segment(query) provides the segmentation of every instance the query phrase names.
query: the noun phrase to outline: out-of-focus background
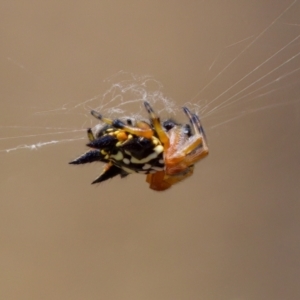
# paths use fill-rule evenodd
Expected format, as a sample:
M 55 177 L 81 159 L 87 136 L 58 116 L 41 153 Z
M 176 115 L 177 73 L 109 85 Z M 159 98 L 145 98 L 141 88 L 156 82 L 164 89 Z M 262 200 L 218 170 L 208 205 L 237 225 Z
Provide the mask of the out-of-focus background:
M 299 299 L 300 257 L 299 217 L 300 183 L 300 1 L 226 1 L 222 0 L 208 1 L 11 1 L 1 0 L 0 45 L 1 102 L 0 108 L 0 299 L 131 299 L 167 300 L 186 299 L 224 300 Z M 101 163 L 78 167 L 67 164 L 86 150 L 86 128 L 91 126 L 90 108 L 102 108 L 113 117 L 122 101 L 129 101 L 141 89 L 146 93 L 167 99 L 179 107 L 186 104 L 200 114 L 209 140 L 210 156 L 197 164 L 194 177 L 160 194 L 149 189 L 143 176 L 135 175 L 123 180 L 117 178 L 95 187 L 89 184 L 102 170 Z M 140 113 L 138 103 L 132 103 L 126 114 Z M 175 111 L 175 117 L 185 120 L 180 109 Z M 170 113 L 168 102 L 162 113 Z

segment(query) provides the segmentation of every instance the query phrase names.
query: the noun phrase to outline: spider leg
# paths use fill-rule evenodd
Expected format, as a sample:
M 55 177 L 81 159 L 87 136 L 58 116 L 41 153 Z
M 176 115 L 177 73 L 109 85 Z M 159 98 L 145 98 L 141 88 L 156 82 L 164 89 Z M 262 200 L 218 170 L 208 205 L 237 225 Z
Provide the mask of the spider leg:
M 145 101 L 144 104 L 145 107 L 150 116 L 153 126 L 160 140 L 164 146 L 165 149 L 168 149 L 170 145 L 169 138 L 165 131 L 164 130 L 159 118 L 155 113 L 151 106 L 150 106 L 149 102 Z
M 121 178 L 123 178 L 129 175 L 128 173 L 121 169 L 110 163 L 109 163 L 105 166 L 104 170 L 100 176 L 95 179 L 92 183 L 93 184 L 102 182 L 112 178 L 118 175 L 120 175 Z
M 199 123 L 198 125 L 198 119 L 200 123 L 200 121 L 199 118 L 195 115 L 197 114 L 192 114 L 188 108 L 187 107 L 183 107 L 183 110 L 185 114 L 186 114 L 189 119 L 190 122 L 194 129 L 194 132 L 197 134 L 201 134 L 201 130 L 199 125 L 198 127 Z
M 131 134 L 147 138 L 151 138 L 153 135 L 153 131 L 150 127 L 149 125 L 144 122 L 139 122 L 139 124 L 137 124 L 137 127 L 131 126 L 127 119 L 127 124 L 118 119 L 112 120 L 108 118 L 103 118 L 101 114 L 93 110 L 92 109 L 91 113 L 94 117 L 104 122 L 105 123 L 110 125 L 114 127 L 114 128 L 121 129 Z
M 184 158 L 196 149 L 202 146 L 203 142 L 202 136 L 197 134 L 191 137 L 179 148 L 177 148 L 175 143 L 175 147 L 170 148 L 170 151 L 167 152 L 165 158 L 165 162 L 167 166 L 173 166 L 178 164 L 182 161 L 186 159 Z M 175 141 L 176 140 L 180 140 L 180 135 L 181 135 L 180 131 L 174 131 L 170 133 L 170 139 Z
M 165 159 L 167 167 L 167 173 L 172 174 L 180 171 L 183 167 L 189 166 L 193 164 L 204 157 L 208 154 L 208 149 L 206 143 L 204 132 L 200 120 L 195 113 L 193 115 L 187 107 L 183 107 L 183 110 L 189 119 L 192 126 L 195 134 L 190 137 L 181 147 L 175 147 L 167 154 Z M 170 140 L 179 140 L 182 133 L 179 131 L 171 131 L 170 134 Z M 180 165 L 181 162 L 184 165 Z
M 91 114 L 96 118 L 100 120 L 102 120 L 102 115 L 98 112 L 94 110 L 91 110 Z
M 173 184 L 165 180 L 166 176 L 165 171 L 160 171 L 153 174 L 148 174 L 146 178 L 146 182 L 149 183 L 149 188 L 150 188 L 157 191 L 162 191 L 167 189 L 171 187 L 172 185 Z
M 88 128 L 87 132 L 88 138 L 91 142 L 95 140 L 95 137 L 91 129 L 92 128 Z
M 171 176 L 165 173 L 165 171 L 161 171 L 154 174 L 148 174 L 146 178 L 146 182 L 149 183 L 149 188 L 150 188 L 157 191 L 163 191 L 170 188 L 172 185 L 176 184 L 193 175 L 194 165 L 191 165 L 179 173 L 171 175 Z
M 197 137 L 195 142 L 196 142 L 197 145 L 197 140 L 199 144 L 200 145 L 204 143 L 206 144 L 206 136 L 200 120 L 198 116 L 196 114 L 192 114 L 190 111 L 187 107 L 183 107 L 184 112 L 187 116 L 189 118 L 190 122 L 194 129 L 195 135 L 193 135 Z M 185 153 L 188 154 L 189 152 L 189 151 Z M 196 145 L 194 145 L 194 149 L 195 147 Z M 193 146 L 190 147 L 193 148 Z
M 195 114 L 193 114 L 193 118 L 194 118 L 198 128 L 199 128 L 199 130 L 201 133 L 206 143 L 207 140 L 206 135 L 206 134 L 204 130 L 200 120 L 199 117 Z
M 201 122 L 199 118 L 196 114 L 192 114 L 188 108 L 187 107 L 183 107 L 183 109 L 185 113 L 188 117 L 193 127 L 196 134 L 200 134 L 206 144 L 206 140 L 207 141 L 205 132 L 202 126 Z

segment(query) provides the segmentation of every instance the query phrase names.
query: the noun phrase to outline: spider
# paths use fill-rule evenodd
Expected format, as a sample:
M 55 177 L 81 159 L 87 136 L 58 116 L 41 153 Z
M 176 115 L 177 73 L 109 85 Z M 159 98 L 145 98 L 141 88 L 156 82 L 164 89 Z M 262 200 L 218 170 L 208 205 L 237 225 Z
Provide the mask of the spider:
M 105 125 L 94 134 L 90 127 L 87 132 L 89 143 L 86 145 L 92 149 L 69 163 L 71 164 L 83 164 L 98 161 L 106 163 L 102 174 L 92 182 L 92 184 L 101 182 L 119 175 L 122 179 L 132 173 L 147 174 L 146 181 L 151 189 L 158 191 L 162 191 L 169 188 L 173 185 L 191 176 L 193 173 L 195 163 L 208 155 L 208 148 L 205 133 L 201 124 L 200 120 L 196 114 L 191 113 L 187 107 L 182 108 L 189 120 L 190 124 L 179 124 L 171 119 L 161 122 L 159 116 L 154 111 L 148 102 L 143 102 L 150 118 L 150 122 L 142 121 L 138 121 L 134 124 L 129 118 L 125 123 L 119 119 L 112 120 L 108 118 L 104 118 L 101 114 L 93 110 L 90 112 L 93 116 L 102 121 Z

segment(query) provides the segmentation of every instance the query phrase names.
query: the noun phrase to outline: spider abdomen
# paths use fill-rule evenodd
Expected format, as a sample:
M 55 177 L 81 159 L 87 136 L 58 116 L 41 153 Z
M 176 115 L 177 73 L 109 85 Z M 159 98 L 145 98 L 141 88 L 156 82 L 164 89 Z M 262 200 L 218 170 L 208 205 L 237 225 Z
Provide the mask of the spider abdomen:
M 131 134 L 125 130 L 111 126 L 110 126 L 101 131 L 96 138 L 87 144 L 90 148 L 97 149 L 104 159 L 112 164 L 128 173 L 137 173 L 146 174 L 153 173 L 164 170 L 165 166 L 164 161 L 164 149 L 160 141 L 154 136 L 147 138 L 138 136 Z
M 130 140 L 124 142 L 118 146 L 118 153 L 109 155 L 109 159 L 111 160 L 113 164 L 121 168 L 125 171 L 129 173 L 137 173 L 146 174 L 153 173 L 164 170 L 165 166 L 163 156 L 164 150 L 163 146 L 159 144 L 157 145 L 154 138 L 154 142 L 150 139 L 142 138 L 138 137 L 134 137 Z

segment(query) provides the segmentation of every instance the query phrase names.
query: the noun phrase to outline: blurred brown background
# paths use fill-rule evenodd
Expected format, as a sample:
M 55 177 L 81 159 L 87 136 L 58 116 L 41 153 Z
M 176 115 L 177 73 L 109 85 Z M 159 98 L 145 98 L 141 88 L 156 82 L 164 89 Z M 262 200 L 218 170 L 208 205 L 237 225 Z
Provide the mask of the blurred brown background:
M 252 300 L 269 299 L 300 299 L 299 181 L 300 125 L 300 55 L 300 3 L 296 1 L 226 1 L 222 0 L 208 1 L 10 1 L 2 0 L 0 4 L 0 65 L 1 86 L 0 119 L 0 299 L 158 299 Z M 189 102 L 208 108 L 202 115 L 210 146 L 210 156 L 198 164 L 194 177 L 164 193 L 149 191 L 143 176 L 131 176 L 125 180 L 115 179 L 96 187 L 89 184 L 101 171 L 102 165 L 75 167 L 66 164 L 85 150 L 86 128 L 90 118 L 84 108 L 66 113 L 64 109 L 105 93 L 107 89 L 103 81 L 121 70 L 140 75 L 149 74 L 162 83 L 164 93 L 180 106 Z M 24 146 L 40 143 L 51 143 L 36 150 L 29 150 Z M 228 107 L 209 113 L 210 109 L 218 108 L 222 103 Z M 52 142 L 69 138 L 78 140 L 58 143 Z

